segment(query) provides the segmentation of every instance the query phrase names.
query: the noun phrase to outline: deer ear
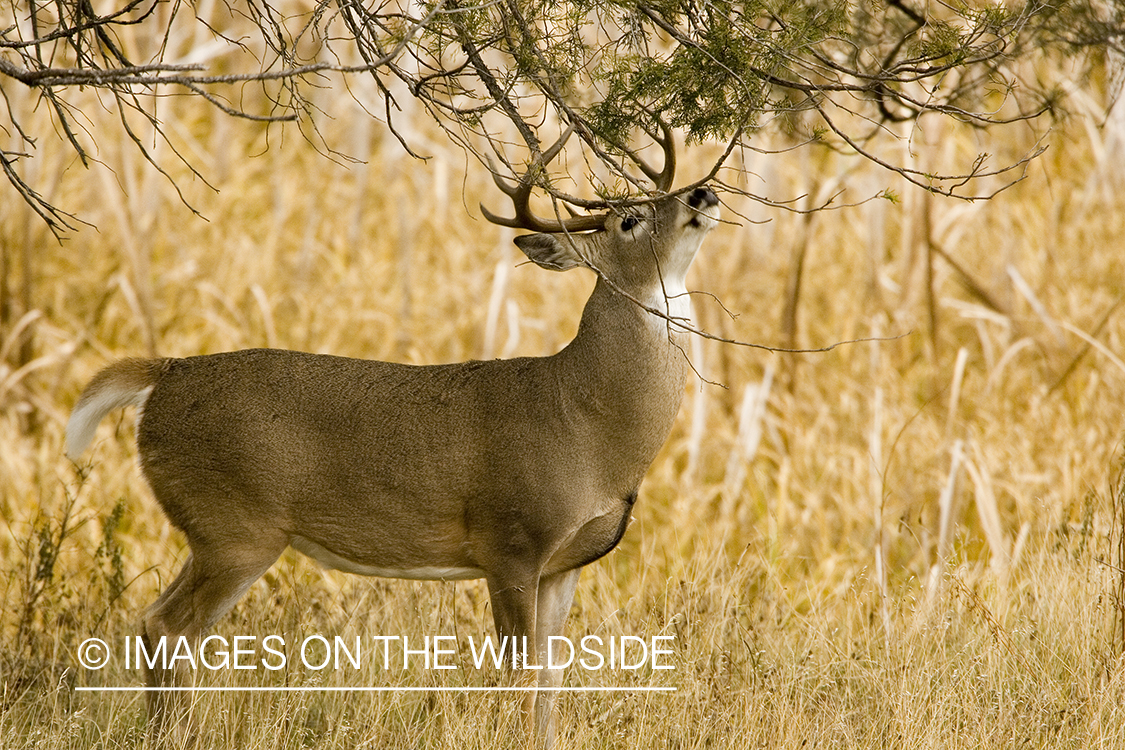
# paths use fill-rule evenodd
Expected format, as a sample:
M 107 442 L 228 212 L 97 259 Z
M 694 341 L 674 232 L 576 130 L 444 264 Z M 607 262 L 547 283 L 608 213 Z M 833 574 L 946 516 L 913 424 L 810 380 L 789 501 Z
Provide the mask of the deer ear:
M 561 271 L 580 266 L 587 265 L 578 254 L 572 240 L 567 239 L 561 240 L 553 234 L 540 233 L 536 234 L 517 236 L 514 242 L 528 258 L 543 268 Z

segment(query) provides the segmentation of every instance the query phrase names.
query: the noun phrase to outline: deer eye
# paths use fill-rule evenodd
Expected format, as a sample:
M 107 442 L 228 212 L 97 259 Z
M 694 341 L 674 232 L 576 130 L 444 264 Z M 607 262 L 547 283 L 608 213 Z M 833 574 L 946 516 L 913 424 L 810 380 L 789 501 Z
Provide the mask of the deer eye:
M 639 219 L 633 216 L 626 216 L 621 222 L 621 229 L 626 232 L 630 231 L 639 223 Z

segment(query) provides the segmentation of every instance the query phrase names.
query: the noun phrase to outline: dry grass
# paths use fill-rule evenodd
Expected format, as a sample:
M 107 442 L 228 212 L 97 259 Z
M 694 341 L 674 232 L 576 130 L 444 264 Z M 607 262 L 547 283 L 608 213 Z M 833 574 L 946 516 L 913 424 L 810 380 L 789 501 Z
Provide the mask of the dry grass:
M 693 362 L 717 386 L 691 382 L 679 423 L 645 483 L 633 526 L 618 550 L 583 573 L 569 633 L 676 635 L 676 670 L 657 674 L 570 675 L 570 684 L 672 685 L 676 694 L 564 695 L 562 733 L 568 747 L 1125 747 L 1125 723 L 1115 495 L 1125 392 L 1123 287 L 1125 202 L 1097 136 L 1077 121 L 1061 126 L 1026 181 L 987 204 L 933 201 L 918 193 L 806 217 L 733 202 L 727 211 L 771 222 L 724 225 L 707 241 L 692 278 L 741 316 L 732 321 L 709 298 L 697 298 L 697 317 L 709 331 L 749 341 L 778 344 L 792 254 L 808 250 L 794 341 L 808 347 L 877 334 L 902 337 L 796 357 L 697 341 Z M 479 220 L 474 203 L 498 200 L 479 167 L 465 172 L 462 154 L 434 145 L 430 164 L 412 162 L 355 108 L 326 126 L 329 141 L 367 158 L 367 164 L 337 166 L 289 131 L 282 142 L 255 126 L 214 119 L 187 100 L 160 103 L 178 147 L 198 162 L 218 192 L 174 170 L 197 219 L 127 145 L 103 137 L 98 165 L 84 171 L 59 145 L 44 142 L 34 162 L 53 199 L 97 226 L 58 244 L 14 199 L 0 204 L 0 235 L 12 259 L 26 257 L 30 275 L 11 269 L 10 288 L 28 285 L 35 313 L 22 354 L 13 319 L 0 329 L 0 514 L 6 528 L 0 538 L 0 748 L 145 747 L 143 701 L 136 695 L 75 692 L 75 686 L 140 684 L 118 664 L 96 673 L 77 667 L 76 647 L 92 634 L 119 644 L 186 555 L 182 540 L 161 516 L 136 472 L 130 416 L 103 425 L 80 478 L 62 455 L 63 423 L 81 385 L 111 358 L 148 352 L 185 355 L 264 345 L 424 363 L 551 352 L 573 335 L 590 278 L 520 266 L 508 234 Z M 496 747 L 511 738 L 516 700 L 492 694 L 268 694 L 205 695 L 196 699 L 206 746 L 255 748 Z M 220 634 L 347 635 L 483 634 L 491 629 L 484 586 L 366 580 L 329 573 L 288 554 L 216 628 Z M 830 191 L 839 179 L 856 198 L 892 181 L 840 157 L 802 153 L 747 165 L 777 197 Z M 213 684 L 488 685 L 496 677 L 472 672 L 387 674 L 370 666 L 358 672 L 219 675 Z M 935 255 L 932 285 L 926 283 L 927 236 L 971 275 L 990 302 L 971 292 L 949 263 Z M 1029 136 L 982 146 L 1001 158 L 1031 144 Z M 919 145 L 919 159 L 951 158 L 955 149 L 930 152 Z M 92 108 L 92 130 L 109 127 Z

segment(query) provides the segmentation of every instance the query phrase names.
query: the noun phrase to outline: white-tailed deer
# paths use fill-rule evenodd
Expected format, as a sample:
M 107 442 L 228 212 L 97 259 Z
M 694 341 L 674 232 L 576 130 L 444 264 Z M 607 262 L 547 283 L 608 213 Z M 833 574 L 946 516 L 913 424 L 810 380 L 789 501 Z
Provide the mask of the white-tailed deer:
M 620 213 L 552 221 L 534 216 L 528 206 L 531 171 L 517 187 L 496 180 L 514 202 L 517 216 L 509 220 L 484 212 L 492 222 L 538 231 L 515 239 L 527 257 L 547 269 L 594 268 L 599 276 L 574 340 L 554 356 L 416 366 L 289 351 L 256 349 L 177 359 L 126 359 L 110 365 L 94 378 L 77 403 L 67 428 L 67 454 L 75 460 L 90 443 L 100 420 L 111 410 L 130 405 L 138 407 L 137 441 L 143 474 L 167 516 L 186 536 L 191 553 L 178 576 L 144 614 L 143 632 L 150 645 L 162 636 L 197 638 L 227 612 L 289 545 L 331 568 L 360 574 L 409 579 L 486 579 L 498 635 L 529 638 L 542 665 L 549 636 L 561 635 L 581 568 L 613 550 L 625 531 L 641 480 L 669 433 L 681 402 L 688 364 L 670 319 L 688 315 L 684 277 L 705 236 L 718 222 L 718 199 L 709 188 L 665 197 Z M 553 744 L 553 705 L 562 670 L 527 671 L 538 684 L 524 700 L 524 713 L 544 745 Z M 674 162 L 670 135 L 665 134 L 665 167 L 660 175 L 646 169 L 663 194 L 669 191 Z M 158 726 L 168 715 L 169 692 L 148 692 L 150 717 Z M 175 676 L 157 667 L 147 675 L 149 686 L 171 685 Z M 565 136 L 543 155 L 549 161 L 560 149 Z

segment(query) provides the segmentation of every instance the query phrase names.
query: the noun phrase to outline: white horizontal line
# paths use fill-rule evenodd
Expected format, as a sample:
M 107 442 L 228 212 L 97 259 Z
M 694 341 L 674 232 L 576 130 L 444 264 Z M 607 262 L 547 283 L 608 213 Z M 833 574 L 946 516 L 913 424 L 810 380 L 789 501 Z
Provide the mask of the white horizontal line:
M 292 686 L 271 687 L 265 686 L 231 687 L 212 686 L 190 687 L 151 687 L 129 686 L 84 687 L 80 686 L 74 690 L 89 692 L 142 692 L 146 691 L 169 692 L 389 692 L 523 692 L 537 690 L 556 692 L 677 692 L 677 687 L 566 687 L 550 688 L 528 687 L 338 687 Z

